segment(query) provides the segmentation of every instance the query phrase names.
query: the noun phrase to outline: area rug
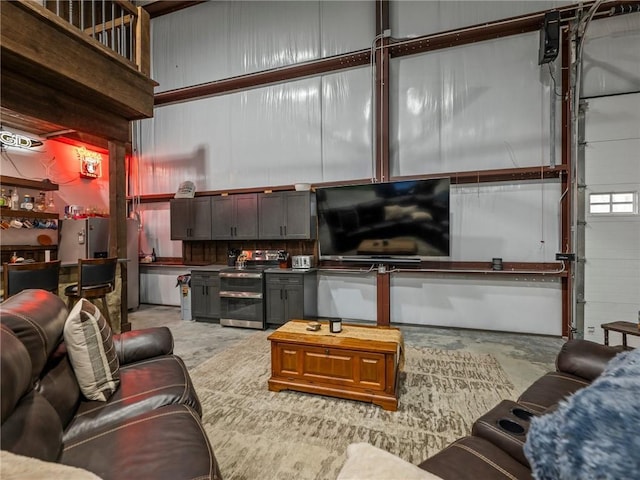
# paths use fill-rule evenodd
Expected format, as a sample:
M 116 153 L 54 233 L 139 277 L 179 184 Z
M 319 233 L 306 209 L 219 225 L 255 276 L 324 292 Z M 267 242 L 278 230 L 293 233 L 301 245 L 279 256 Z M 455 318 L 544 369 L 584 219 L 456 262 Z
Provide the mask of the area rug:
M 203 408 L 203 422 L 224 478 L 230 480 L 276 479 L 280 480 L 335 479 L 344 461 L 346 448 L 351 442 L 367 442 L 395 454 L 412 463 L 418 463 L 442 449 L 456 439 L 469 433 L 474 420 L 492 408 L 503 399 L 513 398 L 513 387 L 495 357 L 465 352 L 406 347 L 404 370 L 400 377 L 399 411 L 391 412 L 371 404 L 289 391 L 269 392 L 266 384 L 270 375 L 270 345 L 267 339 L 269 332 L 258 332 L 201 364 L 190 372 Z

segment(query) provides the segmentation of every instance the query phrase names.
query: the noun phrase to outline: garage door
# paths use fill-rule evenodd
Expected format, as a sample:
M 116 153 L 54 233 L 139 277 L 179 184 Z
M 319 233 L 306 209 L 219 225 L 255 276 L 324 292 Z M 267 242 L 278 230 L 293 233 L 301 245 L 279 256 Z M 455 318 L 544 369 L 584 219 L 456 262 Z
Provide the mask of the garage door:
M 604 336 L 600 324 L 613 321 L 627 321 L 637 323 L 640 307 L 640 216 L 638 212 L 638 196 L 640 188 L 640 93 L 589 99 L 585 116 L 585 217 L 586 223 L 585 230 L 584 311 L 584 338 L 603 344 Z M 613 332 L 610 336 L 610 344 L 621 344 L 620 335 Z M 629 345 L 640 346 L 640 337 L 629 337 Z

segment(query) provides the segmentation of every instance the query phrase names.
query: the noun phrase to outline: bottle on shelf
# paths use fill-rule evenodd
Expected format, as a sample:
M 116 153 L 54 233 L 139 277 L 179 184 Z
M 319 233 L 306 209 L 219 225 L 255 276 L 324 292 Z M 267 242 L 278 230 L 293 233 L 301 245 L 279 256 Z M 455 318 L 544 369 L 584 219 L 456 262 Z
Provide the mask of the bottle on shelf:
M 19 195 L 17 189 L 14 188 L 11 193 L 11 209 L 14 210 L 18 210 L 20 205 L 20 200 Z
M 152 248 L 151 260 L 152 262 L 156 262 L 157 259 L 155 251 L 155 248 Z
M 10 259 L 10 263 L 16 263 L 17 261 L 17 252 L 14 251 Z

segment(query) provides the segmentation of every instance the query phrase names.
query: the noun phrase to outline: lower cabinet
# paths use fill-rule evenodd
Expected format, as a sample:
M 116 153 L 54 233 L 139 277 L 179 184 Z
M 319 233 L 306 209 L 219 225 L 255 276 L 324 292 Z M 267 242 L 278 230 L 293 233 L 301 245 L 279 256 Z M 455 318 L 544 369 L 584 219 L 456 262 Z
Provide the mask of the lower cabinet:
M 219 296 L 220 288 L 219 272 L 205 271 L 192 271 L 191 278 L 191 291 L 192 315 L 195 320 L 200 321 L 219 323 L 220 315 L 220 300 Z
M 266 322 L 271 325 L 281 325 L 292 319 L 317 318 L 317 276 L 315 271 L 308 272 L 292 273 L 266 273 Z

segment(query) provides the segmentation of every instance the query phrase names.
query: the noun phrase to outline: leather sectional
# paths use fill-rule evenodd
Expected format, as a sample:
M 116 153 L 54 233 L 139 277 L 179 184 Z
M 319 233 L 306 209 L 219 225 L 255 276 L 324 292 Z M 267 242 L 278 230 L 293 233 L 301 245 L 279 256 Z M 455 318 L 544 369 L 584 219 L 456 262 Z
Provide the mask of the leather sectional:
M 63 328 L 69 312 L 61 298 L 42 290 L 26 290 L 3 302 L 0 317 L 2 412 L 1 449 L 20 455 L 81 468 L 94 473 L 104 480 L 130 478 L 177 479 L 220 479 L 221 475 L 214 455 L 201 423 L 201 406 L 184 363 L 173 353 L 173 337 L 166 327 L 134 331 L 112 336 L 120 365 L 120 384 L 115 393 L 105 402 L 87 400 L 81 393 L 63 341 Z
M 523 451 L 531 417 L 551 412 L 557 408 L 559 402 L 579 390 L 589 385 L 601 374 L 609 360 L 622 351 L 622 347 L 611 347 L 580 339 L 573 339 L 564 344 L 556 359 L 556 371 L 550 372 L 541 377 L 522 393 L 516 402 L 505 400 L 475 422 L 470 435 L 458 440 L 440 452 L 419 464 L 419 467 L 446 480 L 484 479 L 528 479 L 533 478 L 530 466 Z

